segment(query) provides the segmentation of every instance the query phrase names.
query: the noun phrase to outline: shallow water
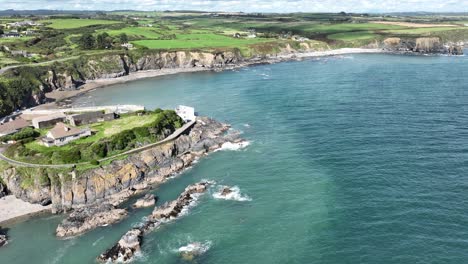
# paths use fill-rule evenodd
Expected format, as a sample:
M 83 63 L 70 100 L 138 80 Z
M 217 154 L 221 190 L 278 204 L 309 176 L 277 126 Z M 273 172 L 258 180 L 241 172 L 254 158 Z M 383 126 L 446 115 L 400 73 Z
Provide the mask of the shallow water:
M 149 235 L 144 239 L 143 254 L 135 263 L 186 263 L 179 257 L 178 248 L 197 241 L 209 244 L 211 248 L 195 263 L 464 263 L 468 257 L 468 114 L 468 57 L 411 57 L 384 55 L 352 55 L 252 67 L 219 73 L 202 72 L 147 79 L 96 90 L 78 99 L 77 105 L 142 104 L 150 108 L 174 108 L 177 104 L 193 105 L 200 114 L 231 123 L 251 144 L 243 150 L 217 152 L 199 162 L 191 169 L 154 191 L 161 199 L 158 203 L 174 199 L 187 185 L 203 179 L 215 180 L 218 185 L 234 185 L 239 187 L 241 195 L 250 198 L 244 201 L 214 199 L 217 186 L 202 197 L 189 214 Z M 38 218 L 10 227 L 11 244 L 0 250 L 0 263 L 93 263 L 95 257 L 112 245 L 133 225 L 150 213 L 151 209 L 132 211 L 131 216 L 121 223 L 94 231 L 74 239 L 61 241 L 52 236 L 61 216 Z

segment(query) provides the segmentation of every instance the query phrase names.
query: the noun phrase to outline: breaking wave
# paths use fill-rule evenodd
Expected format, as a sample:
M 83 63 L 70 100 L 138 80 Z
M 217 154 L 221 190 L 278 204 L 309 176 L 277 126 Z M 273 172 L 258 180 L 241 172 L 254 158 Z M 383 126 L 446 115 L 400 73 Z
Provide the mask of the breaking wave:
M 222 195 L 223 189 L 227 187 L 228 186 L 220 186 L 217 192 L 213 193 L 213 198 L 218 199 L 228 200 L 241 201 L 241 202 L 246 201 L 252 201 L 252 200 L 249 196 L 245 195 L 242 195 L 239 187 L 238 186 L 230 187 L 228 188 L 232 191 L 231 192 L 225 195 Z
M 215 150 L 217 151 L 226 150 L 237 151 L 245 148 L 250 145 L 250 142 L 248 141 L 244 141 L 236 143 L 227 142 L 223 144 L 222 145 L 219 149 Z

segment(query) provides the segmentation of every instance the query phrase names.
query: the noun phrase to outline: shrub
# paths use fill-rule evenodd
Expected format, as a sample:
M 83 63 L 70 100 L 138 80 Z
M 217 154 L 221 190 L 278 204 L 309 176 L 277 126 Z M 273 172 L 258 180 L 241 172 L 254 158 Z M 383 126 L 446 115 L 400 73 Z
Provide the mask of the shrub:
M 96 166 L 100 164 L 101 163 L 97 160 L 94 159 L 90 161 L 91 166 L 92 165 L 95 165 Z

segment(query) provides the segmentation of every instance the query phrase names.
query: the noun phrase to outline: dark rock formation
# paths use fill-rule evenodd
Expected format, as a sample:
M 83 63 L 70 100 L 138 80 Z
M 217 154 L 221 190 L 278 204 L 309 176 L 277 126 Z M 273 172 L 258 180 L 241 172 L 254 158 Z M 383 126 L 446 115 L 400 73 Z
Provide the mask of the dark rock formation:
M 102 204 L 100 205 L 90 206 L 74 210 L 67 218 L 63 220 L 61 224 L 57 228 L 56 233 L 57 237 L 61 237 L 62 238 L 75 236 L 86 232 L 101 226 L 106 226 L 117 222 L 121 220 L 127 216 L 127 211 L 123 209 L 118 209 L 113 206 L 109 204 Z
M 7 231 L 9 230 L 0 227 L 0 247 L 2 247 L 8 244 L 8 240 Z
M 98 261 L 103 263 L 116 262 L 130 262 L 136 253 L 140 252 L 143 234 L 142 230 L 138 229 L 131 229 L 119 240 L 117 244 L 107 251 L 98 257 Z
M 8 243 L 7 236 L 5 235 L 0 234 L 0 247 L 2 247 L 6 245 Z
M 172 175 L 191 165 L 194 161 L 221 147 L 224 142 L 237 142 L 241 141 L 239 134 L 225 134 L 230 126 L 202 116 L 187 135 L 182 135 L 175 140 L 132 155 L 125 159 L 113 161 L 110 165 L 87 171 L 79 175 L 74 172 L 69 175 L 61 172 L 57 175 L 53 175 L 50 171 L 38 170 L 33 185 L 25 189 L 21 184 L 23 170 L 13 167 L 8 168 L 0 172 L 0 176 L 8 186 L 12 194 L 21 199 L 33 203 L 41 203 L 50 199 L 56 211 L 67 210 L 85 205 L 91 205 L 111 200 L 111 204 L 116 204 L 141 191 L 147 189 L 149 185 L 164 182 Z M 46 174 L 51 180 L 49 184 L 44 185 L 39 179 L 40 174 Z
M 0 184 L 0 198 L 1 198 L 7 195 L 8 193 L 8 189 L 7 191 L 6 186 L 1 183 Z
M 233 192 L 231 188 L 227 186 L 223 187 L 223 188 L 220 195 L 222 196 L 226 196 Z
M 155 195 L 151 194 L 146 194 L 145 196 L 137 200 L 133 206 L 136 208 L 141 208 L 154 206 L 156 202 L 157 198 Z
M 176 200 L 166 203 L 160 207 L 156 207 L 152 213 L 145 222 L 141 224 L 139 228 L 134 228 L 129 231 L 120 239 L 118 243 L 97 258 L 98 262 L 105 263 L 128 262 L 134 257 L 134 255 L 140 251 L 142 240 L 144 234 L 157 228 L 163 223 L 178 218 L 181 214 L 183 210 L 190 206 L 193 201 L 196 200 L 197 196 L 205 192 L 211 183 L 206 182 L 201 182 L 188 186 Z

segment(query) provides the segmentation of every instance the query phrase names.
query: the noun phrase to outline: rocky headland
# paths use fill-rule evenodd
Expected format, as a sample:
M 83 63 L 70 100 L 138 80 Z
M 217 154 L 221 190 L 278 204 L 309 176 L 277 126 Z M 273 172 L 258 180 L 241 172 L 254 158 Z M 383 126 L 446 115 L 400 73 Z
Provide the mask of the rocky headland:
M 151 214 L 147 218 L 139 227 L 130 230 L 111 248 L 102 254 L 97 258 L 98 262 L 105 263 L 127 262 L 132 260 L 134 256 L 140 252 L 144 234 L 158 228 L 163 224 L 169 221 L 179 218 L 183 213 L 193 202 L 197 200 L 198 196 L 206 191 L 211 184 L 208 182 L 200 182 L 189 186 L 181 193 L 177 199 L 170 202 L 167 202 L 161 206 L 155 208 Z
M 120 221 L 127 216 L 128 212 L 124 209 L 119 209 L 110 204 L 99 204 L 92 206 L 86 206 L 82 208 L 76 209 L 66 218 L 62 222 L 56 229 L 56 236 L 60 238 L 64 238 L 76 236 L 101 226 L 105 226 L 116 223 Z

